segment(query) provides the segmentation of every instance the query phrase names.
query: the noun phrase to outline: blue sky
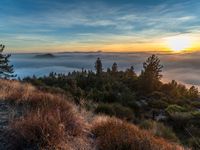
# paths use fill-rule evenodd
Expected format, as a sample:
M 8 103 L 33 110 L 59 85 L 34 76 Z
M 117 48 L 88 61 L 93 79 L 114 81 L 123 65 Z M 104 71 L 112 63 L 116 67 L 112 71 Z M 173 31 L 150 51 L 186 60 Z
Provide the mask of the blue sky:
M 193 43 L 198 42 L 198 38 L 200 37 L 200 1 L 196 0 L 0 0 L 0 35 L 1 43 L 5 44 L 10 52 L 34 52 L 57 51 L 94 51 L 98 50 L 107 51 L 137 51 L 160 50 L 168 49 L 165 40 L 175 36 L 189 36 Z M 196 49 L 200 48 L 196 44 Z

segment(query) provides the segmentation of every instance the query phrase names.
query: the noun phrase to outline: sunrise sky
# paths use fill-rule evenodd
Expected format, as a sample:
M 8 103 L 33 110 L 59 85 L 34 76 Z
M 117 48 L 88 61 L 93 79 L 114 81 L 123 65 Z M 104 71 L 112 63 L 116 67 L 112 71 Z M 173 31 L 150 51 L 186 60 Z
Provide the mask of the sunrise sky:
M 0 43 L 5 44 L 8 52 L 47 52 L 80 51 L 107 51 L 111 52 L 116 51 L 124 52 L 137 51 L 170 51 L 177 52 L 185 50 L 189 51 L 194 50 L 200 50 L 200 1 L 196 0 L 0 0 Z

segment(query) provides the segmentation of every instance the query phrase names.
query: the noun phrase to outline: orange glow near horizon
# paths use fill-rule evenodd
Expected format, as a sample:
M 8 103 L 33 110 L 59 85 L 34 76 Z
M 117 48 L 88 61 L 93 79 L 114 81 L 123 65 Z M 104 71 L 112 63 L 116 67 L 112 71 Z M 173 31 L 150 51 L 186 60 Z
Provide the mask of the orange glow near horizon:
M 195 43 L 194 39 L 188 36 L 174 36 L 172 37 L 168 37 L 163 40 L 153 41 L 155 42 L 149 43 L 129 43 L 131 42 L 123 43 L 112 43 L 106 44 L 98 43 L 98 42 L 90 44 L 86 43 L 65 43 L 58 45 L 43 45 L 39 47 L 34 46 L 29 48 L 30 49 L 22 48 L 13 48 L 9 46 L 8 48 L 8 52 L 18 53 L 23 52 L 31 53 L 34 52 L 40 52 L 44 53 L 49 52 L 71 52 L 75 51 L 84 52 L 94 52 L 98 51 L 107 52 L 153 52 L 172 52 L 177 53 L 188 52 L 199 51 L 200 49 L 200 44 Z

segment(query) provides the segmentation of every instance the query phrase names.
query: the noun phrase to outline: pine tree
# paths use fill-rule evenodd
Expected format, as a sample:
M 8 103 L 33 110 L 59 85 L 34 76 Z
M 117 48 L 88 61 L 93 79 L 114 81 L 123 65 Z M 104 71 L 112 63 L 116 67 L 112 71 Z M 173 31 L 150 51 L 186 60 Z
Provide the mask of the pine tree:
M 96 74 L 98 74 L 98 75 L 102 73 L 103 69 L 102 68 L 102 63 L 100 58 L 98 57 L 95 63 Z
M 114 73 L 118 72 L 118 67 L 116 62 L 114 62 L 112 66 L 112 73 Z
M 144 91 L 143 92 L 147 93 L 147 94 L 152 92 L 158 90 L 161 83 L 160 80 L 162 77 L 161 73 L 162 71 L 163 66 L 160 64 L 160 60 L 157 56 L 153 55 L 149 57 L 146 61 L 146 62 L 143 63 L 143 66 L 144 70 L 142 70 L 140 77 L 140 85 L 142 89 L 140 89 Z
M 136 72 L 135 74 L 134 67 L 132 66 L 126 70 L 126 76 L 129 77 L 136 77 Z
M 189 98 L 194 99 L 198 98 L 199 97 L 199 93 L 198 88 L 197 88 L 194 86 L 190 87 L 190 89 L 188 90 L 188 94 Z
M 11 55 L 9 54 L 2 54 L 5 47 L 5 46 L 1 44 L 0 47 L 0 78 L 8 78 L 16 76 L 12 74 L 14 73 L 14 69 L 13 71 L 13 65 L 9 65 L 9 59 Z

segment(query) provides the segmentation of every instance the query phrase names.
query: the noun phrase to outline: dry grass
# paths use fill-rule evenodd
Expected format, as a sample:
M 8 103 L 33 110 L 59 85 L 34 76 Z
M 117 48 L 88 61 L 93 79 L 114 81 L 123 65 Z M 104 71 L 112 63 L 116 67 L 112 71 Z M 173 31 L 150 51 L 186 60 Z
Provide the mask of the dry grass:
M 131 124 L 113 118 L 103 117 L 96 117 L 91 120 L 91 113 L 89 119 L 88 119 L 85 111 L 80 112 L 75 105 L 68 101 L 65 96 L 42 92 L 29 84 L 24 84 L 17 81 L 0 80 L 0 99 L 11 101 L 16 104 L 21 104 L 26 110 L 22 117 L 15 119 L 10 125 L 10 130 L 18 142 L 12 141 L 13 143 L 18 144 L 16 147 L 23 147 L 25 145 L 33 145 L 39 147 L 39 149 L 85 150 L 93 149 L 98 150 L 173 150 L 182 150 L 183 148 L 178 145 L 169 143 L 162 139 L 155 138 L 153 135 L 146 131 L 141 130 Z
M 37 90 L 32 86 L 29 84 L 23 84 L 17 81 L 5 80 L 0 79 L 0 99 L 3 100 L 15 100 L 13 101 L 26 100 L 29 96 L 29 94 Z
M 10 101 L 15 104 L 21 104 L 25 109 L 23 116 L 19 118 L 14 120 L 10 125 L 10 130 L 12 130 L 18 140 L 25 141 L 23 142 L 18 142 L 16 146 L 19 147 L 23 147 L 23 145 L 36 145 L 41 148 L 48 149 L 81 149 L 79 148 L 90 149 L 90 143 L 88 142 L 86 137 L 88 132 L 87 126 L 82 115 L 78 111 L 77 107 L 67 100 L 65 96 L 42 92 L 38 90 L 29 84 L 23 84 L 17 81 L 0 80 L 0 99 Z
M 132 124 L 113 118 L 109 118 L 102 117 L 95 119 L 92 129 L 93 134 L 96 136 L 96 144 L 99 150 L 183 150 L 184 148 L 178 145 L 166 142 L 165 140 L 156 138 L 153 135 L 146 131 L 141 130 L 137 127 Z
M 21 139 L 26 141 L 27 144 L 31 144 L 32 145 L 37 144 L 39 147 L 47 149 L 57 149 L 61 147 L 63 149 L 73 144 L 70 143 L 71 139 L 82 139 L 84 142 L 86 139 L 86 135 L 85 131 L 86 129 L 85 125 L 80 116 L 74 114 L 74 112 L 69 109 L 66 109 L 65 111 L 50 109 L 41 109 L 43 110 L 39 110 L 36 112 L 31 112 L 22 118 L 19 119 L 11 124 L 11 128 Z M 85 144 L 83 145 L 82 146 L 80 142 L 78 146 L 85 147 Z

